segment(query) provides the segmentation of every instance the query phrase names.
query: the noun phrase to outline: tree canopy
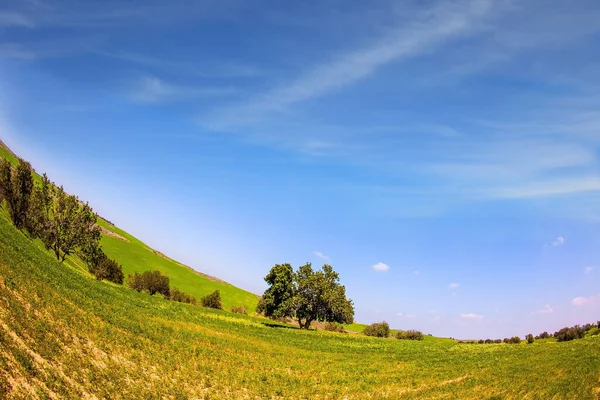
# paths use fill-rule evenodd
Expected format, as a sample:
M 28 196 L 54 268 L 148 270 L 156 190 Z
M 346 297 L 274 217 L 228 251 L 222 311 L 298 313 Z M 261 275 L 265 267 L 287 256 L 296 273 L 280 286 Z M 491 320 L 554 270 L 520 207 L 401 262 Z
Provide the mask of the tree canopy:
M 276 264 L 264 279 L 270 286 L 263 295 L 265 310 L 265 315 L 273 318 L 290 317 L 296 317 L 301 328 L 308 329 L 313 321 L 317 320 L 322 321 L 344 323 L 352 323 L 354 316 L 354 308 L 351 300 L 346 298 L 345 287 L 339 283 L 339 274 L 329 265 L 324 265 L 321 270 L 314 271 L 309 262 L 299 268 L 295 274 L 290 264 Z

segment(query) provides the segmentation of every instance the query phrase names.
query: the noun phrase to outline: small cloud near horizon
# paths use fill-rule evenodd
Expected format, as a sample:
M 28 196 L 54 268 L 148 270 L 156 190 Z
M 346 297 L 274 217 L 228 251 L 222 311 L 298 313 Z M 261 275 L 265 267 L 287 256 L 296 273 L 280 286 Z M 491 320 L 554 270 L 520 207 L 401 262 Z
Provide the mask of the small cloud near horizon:
M 469 313 L 465 314 L 460 314 L 460 317 L 464 319 L 480 320 L 484 318 L 482 317 L 484 316 L 473 313 Z
M 584 269 L 584 273 L 587 274 L 591 273 L 595 268 L 596 267 L 589 266 Z
M 575 297 L 571 302 L 572 305 L 577 307 L 584 306 L 595 303 L 596 302 L 600 299 L 600 293 L 598 293 L 598 294 L 587 297 L 579 296 L 581 297 Z
M 454 289 L 458 287 L 459 287 L 459 283 L 450 283 L 448 286 L 449 289 Z
M 388 265 L 382 262 L 377 262 L 379 263 L 374 264 L 371 268 L 376 271 L 381 272 L 387 272 L 390 268 Z
M 561 246 L 565 243 L 565 240 L 563 236 L 558 236 L 556 240 L 552 243 L 552 247 L 556 247 Z

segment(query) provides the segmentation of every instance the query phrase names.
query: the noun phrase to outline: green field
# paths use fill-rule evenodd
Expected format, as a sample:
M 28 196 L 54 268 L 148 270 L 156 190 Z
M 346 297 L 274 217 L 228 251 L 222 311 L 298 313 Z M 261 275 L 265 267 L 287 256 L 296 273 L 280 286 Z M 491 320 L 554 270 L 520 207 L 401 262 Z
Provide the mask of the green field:
M 271 323 L 267 320 L 172 302 L 120 286 L 95 280 L 88 273 L 68 264 L 61 264 L 2 217 L 0 221 L 0 398 L 164 398 L 179 399 L 284 398 L 361 399 L 365 398 L 522 399 L 597 399 L 600 394 L 600 337 L 594 337 L 562 343 L 476 345 L 458 344 L 453 340 L 427 337 L 422 342 L 372 338 L 356 334 L 340 334 L 321 331 L 304 331 Z

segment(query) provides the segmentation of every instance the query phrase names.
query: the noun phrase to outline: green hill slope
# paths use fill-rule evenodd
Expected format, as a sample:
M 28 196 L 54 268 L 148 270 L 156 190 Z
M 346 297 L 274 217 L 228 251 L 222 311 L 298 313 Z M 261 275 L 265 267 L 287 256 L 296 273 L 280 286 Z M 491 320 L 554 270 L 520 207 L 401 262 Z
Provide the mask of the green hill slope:
M 257 295 L 236 287 L 219 279 L 200 273 L 189 267 L 169 258 L 161 253 L 151 248 L 131 235 L 102 219 L 99 219 L 99 224 L 103 229 L 103 236 L 101 244 L 106 254 L 117 261 L 122 265 L 125 275 L 148 270 L 158 270 L 169 276 L 171 285 L 199 299 L 217 289 L 221 291 L 222 303 L 224 308 L 229 310 L 233 306 L 243 306 L 251 313 L 255 311 L 258 300 Z M 15 166 L 17 159 L 15 155 L 5 144 L 0 141 L 0 157 L 7 159 Z M 85 268 L 75 257 L 70 257 L 69 263 Z M 40 177 L 36 174 L 35 178 L 38 182 Z
M 519 399 L 523 398 L 596 399 L 600 389 L 600 338 L 594 337 L 563 343 L 544 343 L 529 345 L 461 345 L 451 340 L 431 338 L 418 342 L 278 327 L 267 320 L 177 303 L 109 283 L 97 281 L 79 269 L 58 263 L 51 255 L 16 229 L 4 218 L 0 217 L 0 398 L 192 398 L 209 399 L 254 398 L 404 398 Z

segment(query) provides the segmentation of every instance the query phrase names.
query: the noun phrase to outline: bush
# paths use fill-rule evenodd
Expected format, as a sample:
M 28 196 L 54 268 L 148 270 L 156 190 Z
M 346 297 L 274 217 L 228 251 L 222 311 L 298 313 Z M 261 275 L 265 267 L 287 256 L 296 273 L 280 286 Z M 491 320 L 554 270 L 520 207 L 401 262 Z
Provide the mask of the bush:
M 222 309 L 221 299 L 220 292 L 219 290 L 215 290 L 214 292 L 201 298 L 201 303 L 203 307 L 205 307 L 217 309 Z
M 527 343 L 530 344 L 534 343 L 534 338 L 532 334 L 528 334 L 526 337 Z
M 259 299 L 256 309 L 256 313 L 260 315 L 264 315 L 266 307 L 265 306 L 265 302 L 263 297 L 261 296 Z
M 234 306 L 231 308 L 231 312 L 239 314 L 247 315 L 248 314 L 247 309 L 243 306 Z
M 510 338 L 508 342 L 508 343 L 513 344 L 520 344 L 521 342 L 521 341 L 520 337 L 516 336 L 515 336 L 511 338 Z
M 502 341 L 501 339 L 498 339 L 494 340 L 494 342 L 495 344 L 499 344 L 503 342 Z
M 363 333 L 368 336 L 381 337 L 389 337 L 390 333 L 390 331 L 389 324 L 385 321 L 383 321 L 378 323 L 374 323 L 365 328 L 365 329 Z
M 87 259 L 89 272 L 95 276 L 97 280 L 107 280 L 118 284 L 122 284 L 124 279 L 124 275 L 120 264 L 114 260 L 109 258 L 99 249 L 97 249 L 94 256 L 89 256 Z
M 487 344 L 492 344 L 494 341 L 490 339 L 486 339 L 485 342 Z
M 424 338 L 422 332 L 415 330 L 408 330 L 406 331 L 400 330 L 396 333 L 396 337 L 397 339 L 406 340 L 423 340 Z
M 546 331 L 542 333 L 537 337 L 540 339 L 546 339 L 551 337 L 551 335 L 547 332 Z
M 166 275 L 162 275 L 159 271 L 146 271 L 141 274 L 136 273 L 128 276 L 127 281 L 128 285 L 139 292 L 147 290 L 152 296 L 156 293 L 160 293 L 166 298 L 170 298 L 170 294 L 169 279 Z
M 346 333 L 345 329 L 344 329 L 343 325 L 332 322 L 326 322 L 323 328 L 324 330 L 341 333 Z
M 181 291 L 175 287 L 171 287 L 170 290 L 170 300 L 178 302 L 196 305 L 198 303 L 197 302 L 196 298 L 191 295 Z

